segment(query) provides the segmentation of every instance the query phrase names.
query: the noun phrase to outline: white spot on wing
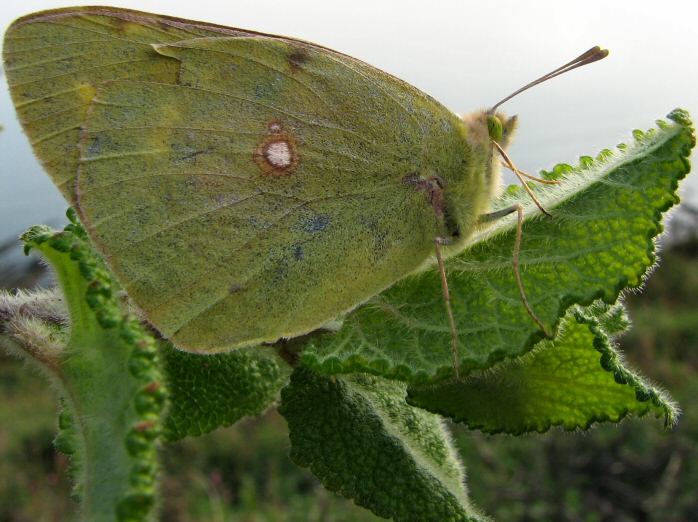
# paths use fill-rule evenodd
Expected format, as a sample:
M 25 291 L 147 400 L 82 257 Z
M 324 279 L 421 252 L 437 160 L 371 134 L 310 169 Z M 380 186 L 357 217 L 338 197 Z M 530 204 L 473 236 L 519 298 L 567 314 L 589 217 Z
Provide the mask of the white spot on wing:
M 289 146 L 286 141 L 275 141 L 267 145 L 264 155 L 269 164 L 276 168 L 285 168 L 291 165 L 292 161 L 292 154 Z

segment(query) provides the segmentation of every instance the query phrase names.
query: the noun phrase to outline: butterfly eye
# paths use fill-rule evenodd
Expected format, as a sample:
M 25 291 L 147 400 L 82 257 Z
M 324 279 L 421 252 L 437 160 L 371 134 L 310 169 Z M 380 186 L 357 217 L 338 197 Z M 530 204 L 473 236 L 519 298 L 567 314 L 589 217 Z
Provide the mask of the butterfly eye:
M 488 115 L 487 118 L 488 133 L 491 139 L 498 142 L 502 140 L 503 134 L 503 126 L 500 119 L 495 115 Z

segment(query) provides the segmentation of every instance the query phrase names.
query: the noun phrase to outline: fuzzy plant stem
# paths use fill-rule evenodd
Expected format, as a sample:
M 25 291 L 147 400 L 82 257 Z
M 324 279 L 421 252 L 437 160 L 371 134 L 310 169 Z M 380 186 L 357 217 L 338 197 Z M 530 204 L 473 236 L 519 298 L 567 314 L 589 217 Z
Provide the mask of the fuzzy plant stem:
M 118 521 L 139 522 L 152 520 L 157 488 L 157 440 L 161 430 L 161 417 L 165 401 L 165 392 L 159 368 L 155 341 L 133 316 L 123 311 L 116 298 L 115 285 L 90 248 L 79 225 L 75 221 L 59 234 L 38 226 L 23 236 L 28 249 L 37 249 L 54 268 L 70 319 L 70 334 L 64 347 L 54 358 L 51 371 L 57 383 L 64 407 L 59 419 L 59 433 L 56 440 L 57 449 L 71 456 L 72 475 L 75 480 L 75 496 L 80 502 L 80 519 L 86 522 Z

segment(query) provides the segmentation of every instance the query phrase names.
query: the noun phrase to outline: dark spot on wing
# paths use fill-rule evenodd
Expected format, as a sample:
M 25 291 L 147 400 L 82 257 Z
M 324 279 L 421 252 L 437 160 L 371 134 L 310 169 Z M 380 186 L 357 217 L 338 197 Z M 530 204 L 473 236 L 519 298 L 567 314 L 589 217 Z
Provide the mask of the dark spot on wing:
M 197 148 L 185 143 L 173 143 L 170 147 L 172 152 L 171 155 L 171 161 L 174 163 L 195 163 L 198 156 L 212 152 L 214 148 L 210 147 L 203 149 Z
M 300 69 L 304 64 L 308 62 L 309 56 L 307 49 L 300 47 L 294 47 L 292 51 L 287 58 L 290 65 L 292 69 Z
M 204 154 L 211 151 L 208 149 L 204 149 L 206 150 L 196 150 L 184 155 L 180 157 L 177 161 L 184 161 L 188 160 L 193 159 L 202 154 Z
M 100 136 L 95 136 L 97 137 L 92 138 L 89 145 L 87 149 L 88 157 L 92 157 L 96 155 L 100 152 L 101 148 L 101 140 Z
M 373 241 L 373 247 L 371 251 L 371 258 L 373 263 L 377 263 L 388 254 L 389 247 L 387 239 L 388 237 L 388 233 L 375 219 L 361 219 L 360 222 L 368 231 Z
M 305 220 L 302 227 L 303 231 L 310 233 L 314 233 L 324 231 L 330 224 L 331 220 L 330 216 L 322 214 L 318 214 Z
M 386 231 L 381 230 L 374 233 L 373 242 L 372 259 L 374 263 L 380 261 L 387 254 L 388 248 L 387 242 L 386 240 L 388 235 Z
M 229 293 L 232 294 L 237 293 L 243 290 L 244 290 L 244 286 L 243 286 L 239 284 L 235 283 L 236 284 L 232 284 L 229 288 Z
M 293 246 L 293 254 L 294 258 L 298 261 L 301 261 L 304 257 L 304 253 L 303 246 L 299 244 Z

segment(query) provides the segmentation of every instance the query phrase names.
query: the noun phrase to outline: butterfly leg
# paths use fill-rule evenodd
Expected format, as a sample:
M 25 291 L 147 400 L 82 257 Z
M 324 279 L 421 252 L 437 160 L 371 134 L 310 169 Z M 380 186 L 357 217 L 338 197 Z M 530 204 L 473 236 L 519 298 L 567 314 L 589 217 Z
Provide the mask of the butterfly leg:
M 512 170 L 512 167 L 506 162 L 502 161 L 501 165 L 515 173 L 517 173 L 526 178 L 531 180 L 542 184 L 553 185 L 558 185 L 560 182 L 557 180 L 549 180 L 537 177 L 529 174 L 517 168 L 516 170 Z
M 480 222 L 483 223 L 494 221 L 515 212 L 517 213 L 517 224 L 515 242 L 512 259 L 513 269 L 521 300 L 528 314 L 543 332 L 548 337 L 552 337 L 543 323 L 537 316 L 530 305 L 527 298 L 520 272 L 520 255 L 522 235 L 522 229 L 524 217 L 524 209 L 522 204 L 518 203 L 507 208 L 480 216 Z
M 435 249 L 439 272 L 440 273 L 443 295 L 449 321 L 451 336 L 451 345 L 453 357 L 454 373 L 457 380 L 460 380 L 459 371 L 458 339 L 455 321 L 451 305 L 450 294 L 441 247 L 450 243 L 449 239 L 438 236 L 435 240 Z
M 524 175 L 517 169 L 508 155 L 500 145 L 496 141 L 492 140 L 491 142 L 498 151 L 509 168 L 517 177 L 530 197 L 539 209 L 547 216 L 552 217 L 545 209 L 530 188 L 524 179 Z

